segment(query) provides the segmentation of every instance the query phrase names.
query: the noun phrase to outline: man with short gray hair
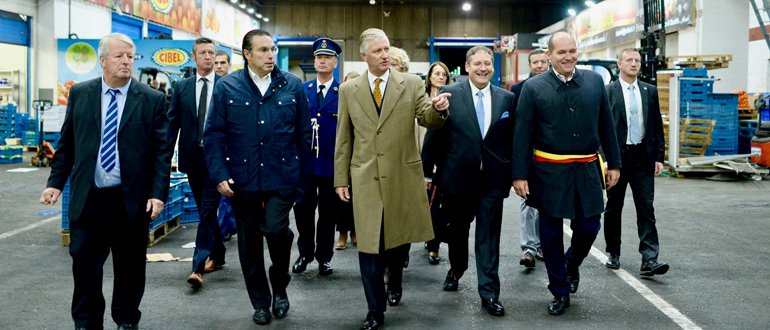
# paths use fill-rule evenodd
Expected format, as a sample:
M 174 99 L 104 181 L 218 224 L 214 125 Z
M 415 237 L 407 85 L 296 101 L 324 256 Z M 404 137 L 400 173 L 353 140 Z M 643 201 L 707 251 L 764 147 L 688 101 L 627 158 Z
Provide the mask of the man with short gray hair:
M 139 307 L 144 292 L 148 225 L 160 215 L 169 192 L 171 150 L 167 139 L 168 122 L 165 111 L 165 96 L 146 85 L 132 79 L 135 47 L 131 39 L 122 34 L 113 33 L 100 40 L 99 58 L 104 73 L 102 77 L 73 85 L 69 97 L 66 115 L 56 153 L 51 163 L 51 174 L 39 202 L 48 205 L 55 204 L 69 178 L 71 187 L 69 210 L 71 243 L 69 248 L 73 263 L 74 292 L 71 311 L 76 329 L 102 329 L 105 304 L 102 288 L 104 264 L 111 251 L 114 271 L 114 284 L 111 315 L 120 330 L 137 329 L 141 314 Z

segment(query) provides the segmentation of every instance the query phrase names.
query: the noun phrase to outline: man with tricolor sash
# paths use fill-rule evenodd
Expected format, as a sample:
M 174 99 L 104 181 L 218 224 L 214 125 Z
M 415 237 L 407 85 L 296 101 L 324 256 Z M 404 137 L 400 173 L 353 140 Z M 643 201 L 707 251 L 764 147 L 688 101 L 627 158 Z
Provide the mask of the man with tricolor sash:
M 550 40 L 547 55 L 552 64 L 552 70 L 532 78 L 524 84 L 518 103 L 514 133 L 512 164 L 513 187 L 516 194 L 527 200 L 527 204 L 539 210 L 541 243 L 549 278 L 549 288 L 555 299 L 548 305 L 548 313 L 560 316 L 570 304 L 570 293 L 576 293 L 580 279 L 578 268 L 588 253 L 600 228 L 600 218 L 604 208 L 603 189 L 611 189 L 618 180 L 620 164 L 619 149 L 608 99 L 602 77 L 593 71 L 575 69 L 578 56 L 576 42 L 568 33 L 555 33 Z M 564 254 L 563 231 L 565 217 L 569 219 L 572 232 L 571 246 Z M 534 160 L 528 163 L 527 158 L 534 147 Z M 608 159 L 603 160 L 598 153 L 600 147 Z M 607 162 L 608 171 L 604 171 L 603 161 Z

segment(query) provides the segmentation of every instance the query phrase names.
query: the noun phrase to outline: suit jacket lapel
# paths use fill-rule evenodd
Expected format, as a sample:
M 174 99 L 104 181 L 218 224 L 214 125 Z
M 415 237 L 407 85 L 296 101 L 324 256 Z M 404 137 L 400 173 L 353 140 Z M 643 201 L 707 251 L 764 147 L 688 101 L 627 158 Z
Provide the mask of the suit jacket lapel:
M 89 104 L 95 105 L 92 109 L 92 113 L 95 125 L 97 129 L 98 134 L 101 135 L 101 92 L 102 94 L 101 88 L 102 78 L 94 80 L 90 87 L 88 91 L 88 96 Z
M 323 108 L 329 104 L 336 101 L 338 94 L 338 89 L 339 83 L 335 80 L 331 83 L 330 90 L 327 91 L 323 101 L 319 109 Z M 316 98 L 317 100 L 317 95 Z
M 499 121 L 502 115 L 505 110 L 502 105 L 503 101 L 502 93 L 498 90 L 492 86 L 490 86 L 491 94 L 491 115 L 489 129 L 487 132 L 488 133 L 492 130 L 493 126 Z M 511 115 L 509 112 L 509 116 Z
M 121 131 L 131 116 L 135 111 L 141 99 L 141 93 L 137 85 L 136 87 L 137 82 L 132 78 L 126 98 L 122 115 L 118 131 L 119 132 Z
M 642 109 L 643 119 L 642 123 L 639 124 L 644 125 L 647 123 L 648 111 L 648 92 L 647 87 L 643 85 L 640 81 L 639 83 L 640 93 L 642 105 Z
M 316 78 L 313 83 L 308 84 L 307 89 L 308 90 L 306 93 L 308 100 L 309 105 L 311 109 L 315 109 L 318 106 L 317 89 L 318 80 Z M 317 108 L 320 109 L 320 107 Z
M 183 90 L 183 94 L 181 99 L 192 104 L 186 108 L 190 109 L 192 112 L 193 118 L 198 119 L 198 112 L 196 104 L 198 100 L 195 99 L 196 96 L 195 89 L 197 81 L 197 75 L 192 77 L 187 85 Z
M 404 81 L 401 74 L 391 69 L 389 80 L 387 83 L 385 90 L 385 94 L 383 97 L 381 112 L 378 124 L 379 128 L 382 124 L 392 112 L 395 106 L 404 90 Z
M 615 82 L 613 86 L 615 95 L 615 99 L 619 101 L 619 105 L 622 110 L 621 112 L 620 110 L 621 116 L 623 120 L 624 127 L 627 127 L 628 119 L 626 115 L 625 96 L 625 94 L 621 84 L 619 80 Z
M 481 128 L 479 125 L 475 110 L 475 105 L 473 101 L 472 89 L 470 85 L 470 80 L 464 82 L 462 86 L 462 90 L 460 96 L 464 105 L 465 114 L 468 118 L 467 120 L 472 123 L 471 127 L 475 128 L 475 134 L 481 141 Z M 473 130 L 472 128 L 469 129 Z
M 373 101 L 372 92 L 369 86 L 368 77 L 368 73 L 365 73 L 358 78 L 353 82 L 356 84 L 355 97 L 362 109 L 373 122 L 378 123 L 379 119 L 376 108 Z

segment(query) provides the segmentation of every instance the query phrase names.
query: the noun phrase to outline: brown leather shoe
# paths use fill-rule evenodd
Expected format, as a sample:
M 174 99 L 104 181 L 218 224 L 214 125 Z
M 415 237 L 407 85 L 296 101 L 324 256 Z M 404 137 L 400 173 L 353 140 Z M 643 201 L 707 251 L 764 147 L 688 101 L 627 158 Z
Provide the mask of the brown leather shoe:
M 204 273 L 210 273 L 222 268 L 225 263 L 223 260 L 223 262 L 219 262 L 212 260 L 208 260 L 205 265 L 204 269 Z
M 522 265 L 528 268 L 535 268 L 535 259 L 533 255 L 529 252 L 526 252 L 522 258 L 520 260 L 520 265 Z
M 202 274 L 194 272 L 193 272 L 188 276 L 187 281 L 193 288 L 199 288 L 201 287 L 203 283 Z

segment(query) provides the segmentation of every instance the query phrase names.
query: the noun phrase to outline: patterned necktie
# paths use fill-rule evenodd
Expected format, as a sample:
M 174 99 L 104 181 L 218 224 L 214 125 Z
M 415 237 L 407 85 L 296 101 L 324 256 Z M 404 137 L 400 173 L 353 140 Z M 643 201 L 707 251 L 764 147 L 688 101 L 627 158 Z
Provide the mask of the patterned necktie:
M 324 85 L 320 85 L 319 87 L 319 91 L 317 95 L 319 104 L 319 109 L 322 104 L 324 99 L 324 95 L 323 91 L 326 86 Z
M 200 79 L 203 83 L 200 95 L 198 107 L 198 120 L 197 131 L 198 135 L 197 135 L 199 143 L 202 147 L 202 140 L 205 122 L 206 113 L 206 109 L 208 98 L 207 78 L 204 77 Z
M 631 144 L 636 144 L 640 143 L 641 134 L 640 129 L 640 125 L 638 115 L 638 106 L 634 91 L 634 85 L 631 85 L 628 87 L 629 91 L 629 110 L 630 114 L 629 123 L 629 135 Z
M 485 134 L 485 124 L 484 122 L 485 114 L 483 98 L 483 91 L 479 91 L 475 94 L 478 96 L 478 100 L 476 104 L 476 114 L 479 125 L 480 130 L 482 139 L 484 138 Z
M 378 114 L 382 105 L 382 96 L 381 91 L 379 85 L 381 81 L 382 83 L 382 79 L 378 78 L 375 81 L 375 88 L 373 94 L 378 110 Z
M 106 116 L 102 140 L 102 147 L 100 152 L 101 160 L 100 164 L 106 172 L 110 172 L 115 167 L 116 163 L 118 121 L 118 108 L 116 95 L 122 93 L 116 89 L 109 89 L 108 91 L 111 97 L 107 111 Z

